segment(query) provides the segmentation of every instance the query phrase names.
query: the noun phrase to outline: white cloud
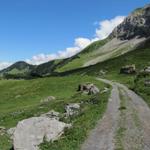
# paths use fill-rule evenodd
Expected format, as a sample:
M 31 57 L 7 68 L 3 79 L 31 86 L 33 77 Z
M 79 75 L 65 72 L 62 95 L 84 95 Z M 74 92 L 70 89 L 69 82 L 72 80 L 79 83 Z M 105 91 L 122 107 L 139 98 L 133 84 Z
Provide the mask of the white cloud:
M 31 64 L 37 65 L 42 63 L 47 62 L 51 60 L 65 58 L 70 57 L 76 54 L 82 50 L 87 46 L 93 42 L 99 40 L 105 39 L 113 30 L 117 25 L 118 25 L 124 20 L 125 16 L 118 16 L 110 20 L 105 20 L 98 22 L 93 23 L 96 25 L 100 25 L 99 26 L 96 30 L 95 36 L 94 37 L 90 39 L 81 37 L 75 39 L 74 44 L 74 46 L 66 48 L 65 50 L 59 51 L 55 54 L 39 54 L 35 56 L 34 56 L 30 59 L 28 59 L 25 61 Z M 0 69 L 1 69 L 5 68 L 11 64 L 12 63 L 2 62 L 4 63 L 0 63 Z
M 0 62 L 0 70 L 1 70 L 10 66 L 11 65 L 13 64 L 9 62 Z
M 30 59 L 26 59 L 25 61 L 30 64 L 38 65 L 39 64 L 50 61 L 51 60 L 57 59 L 57 55 L 55 54 L 46 54 L 48 55 L 44 54 L 39 54 L 35 56 L 34 56 Z
M 99 25 L 100 25 L 98 29 L 96 29 L 96 36 L 100 39 L 104 39 L 112 32 L 114 28 L 118 25 L 124 20 L 125 16 L 118 16 L 110 20 L 105 20 L 100 22 Z
M 78 48 L 83 49 L 91 43 L 91 40 L 87 38 L 83 38 L 82 37 L 75 39 L 75 46 L 80 47 Z

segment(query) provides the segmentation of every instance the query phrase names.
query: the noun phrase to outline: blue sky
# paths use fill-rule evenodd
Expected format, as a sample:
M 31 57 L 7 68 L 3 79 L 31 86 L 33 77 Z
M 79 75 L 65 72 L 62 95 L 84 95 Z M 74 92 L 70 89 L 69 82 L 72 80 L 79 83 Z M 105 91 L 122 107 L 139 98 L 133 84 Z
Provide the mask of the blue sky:
M 149 0 L 91 0 L 4 0 L 0 0 L 0 62 L 14 62 L 19 60 L 23 60 L 30 59 L 34 56 L 41 54 L 54 54 L 59 51 L 63 51 L 69 47 L 73 47 L 75 39 L 79 37 L 90 38 L 90 39 L 95 37 L 95 32 L 96 28 L 99 28 L 99 22 L 107 19 L 108 20 L 115 18 L 117 16 L 127 16 L 130 12 L 136 8 L 144 5 L 149 3 Z

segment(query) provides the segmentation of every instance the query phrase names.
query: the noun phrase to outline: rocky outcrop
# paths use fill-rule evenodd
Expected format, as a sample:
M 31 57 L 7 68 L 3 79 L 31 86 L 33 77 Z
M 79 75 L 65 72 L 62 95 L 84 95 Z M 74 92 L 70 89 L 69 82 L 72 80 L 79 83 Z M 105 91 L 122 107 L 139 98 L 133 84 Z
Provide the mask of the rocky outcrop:
M 146 38 L 150 36 L 150 5 L 146 5 L 145 7 L 136 9 L 134 12 L 133 12 L 127 17 L 125 19 L 120 25 L 116 27 L 109 37 L 112 38 L 117 38 L 121 40 L 129 40 L 133 38 L 140 38 L 144 37 Z
M 136 69 L 135 65 L 125 65 L 127 66 L 123 66 L 120 70 L 120 73 L 123 74 L 132 74 L 136 73 Z
M 91 95 L 92 94 L 96 94 L 100 92 L 100 89 L 99 91 L 98 87 L 91 83 L 88 83 L 84 84 L 80 84 L 78 87 L 78 91 Z
M 39 150 L 38 145 L 42 143 L 44 139 L 47 141 L 53 141 L 58 139 L 63 133 L 65 128 L 67 128 L 71 127 L 71 125 L 58 121 L 58 120 L 46 117 L 34 117 L 32 118 L 26 119 L 18 123 L 13 136 L 13 142 L 14 150 Z

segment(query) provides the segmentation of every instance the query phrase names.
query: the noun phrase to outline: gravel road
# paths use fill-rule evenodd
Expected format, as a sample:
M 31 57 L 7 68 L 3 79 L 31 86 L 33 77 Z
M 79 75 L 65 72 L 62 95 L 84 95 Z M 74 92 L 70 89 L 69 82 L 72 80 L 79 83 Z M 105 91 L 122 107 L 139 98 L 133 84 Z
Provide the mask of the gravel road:
M 106 111 L 103 117 L 97 124 L 95 128 L 90 132 L 88 137 L 81 147 L 81 150 L 150 150 L 150 109 L 141 97 L 140 97 L 132 91 L 130 90 L 125 86 L 121 84 L 107 80 L 98 78 L 101 81 L 111 85 L 113 87 Z

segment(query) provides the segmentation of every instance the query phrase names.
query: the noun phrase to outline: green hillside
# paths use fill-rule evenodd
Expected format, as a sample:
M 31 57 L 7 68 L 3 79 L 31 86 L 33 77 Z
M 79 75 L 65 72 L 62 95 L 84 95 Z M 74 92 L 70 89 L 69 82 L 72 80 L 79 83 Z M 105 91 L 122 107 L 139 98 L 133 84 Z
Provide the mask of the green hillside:
M 143 48 L 139 48 L 133 51 L 127 53 L 123 55 L 116 58 L 111 59 L 95 65 L 81 69 L 79 69 L 65 73 L 66 75 L 71 73 L 76 74 L 81 74 L 95 76 L 117 81 L 127 85 L 130 88 L 134 90 L 139 94 L 143 96 L 150 106 L 150 87 L 144 85 L 144 81 L 147 79 L 150 79 L 150 75 L 146 76 L 147 77 L 141 76 L 139 75 L 141 70 L 143 70 L 145 67 L 150 66 L 150 48 L 149 39 Z M 135 64 L 137 72 L 137 73 L 132 75 L 120 74 L 120 71 L 121 67 L 128 65 L 133 65 L 131 64 Z M 101 72 L 105 72 L 104 74 Z
M 95 54 L 98 49 L 107 43 L 108 39 L 104 39 L 106 40 L 97 41 L 93 43 L 87 47 L 82 51 L 70 59 L 70 61 L 69 61 L 64 65 L 59 67 L 59 65 L 55 70 L 55 72 L 62 72 L 67 71 L 69 70 L 78 68 L 83 67 L 84 63 L 85 63 L 89 60 L 94 58 L 95 57 L 97 56 Z
M 15 63 L 9 67 L 5 69 L 0 71 L 0 75 L 1 77 L 10 78 L 26 78 L 30 77 L 30 72 L 36 67 L 33 65 L 31 65 L 23 61 L 20 61 Z

